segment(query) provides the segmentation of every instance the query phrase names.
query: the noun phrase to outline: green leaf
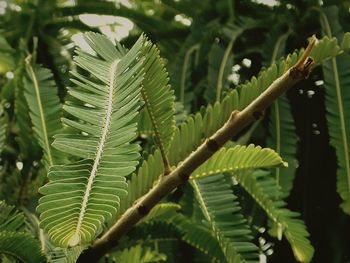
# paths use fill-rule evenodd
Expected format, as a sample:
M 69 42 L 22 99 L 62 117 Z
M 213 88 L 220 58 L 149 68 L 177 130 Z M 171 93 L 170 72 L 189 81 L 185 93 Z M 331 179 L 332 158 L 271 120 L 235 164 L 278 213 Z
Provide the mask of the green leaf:
M 178 214 L 171 218 L 172 223 L 176 226 L 179 231 L 181 235 L 181 239 L 190 245 L 194 247 L 208 256 L 213 260 L 220 262 L 225 258 L 215 236 L 213 236 L 211 229 L 205 226 L 200 222 L 192 220 L 185 216 L 180 214 Z
M 129 263 L 142 262 L 146 263 L 157 262 L 162 262 L 166 261 L 166 255 L 161 253 L 157 251 L 151 250 L 151 248 L 147 247 L 143 247 L 140 245 L 138 245 L 133 247 L 114 253 L 113 257 L 116 261 L 117 262 Z
M 46 262 L 45 258 L 41 252 L 38 241 L 33 238 L 30 234 L 26 232 L 25 225 L 25 218 L 24 214 L 17 211 L 14 206 L 10 206 L 6 204 L 2 201 L 0 201 L 0 254 L 8 255 L 14 258 L 23 262 L 34 263 Z
M 198 222 L 180 213 L 181 206 L 173 203 L 162 203 L 155 206 L 146 217 L 139 226 L 142 230 L 142 225 L 146 230 L 151 229 L 151 225 L 154 224 L 165 228 L 164 230 L 170 230 L 165 226 L 174 226 L 179 234 L 182 240 L 204 253 L 208 255 L 212 260 L 216 260 L 215 262 L 223 260 L 224 256 L 215 237 L 213 235 L 209 228 L 204 225 L 200 222 Z M 164 233 L 155 233 L 155 235 L 164 235 Z M 169 234 L 174 235 L 174 232 L 169 231 Z M 156 224 L 157 223 L 166 223 L 166 225 Z M 149 234 L 151 232 L 144 232 L 145 234 Z
M 323 64 L 323 73 L 324 73 L 327 119 L 330 137 L 330 144 L 335 148 L 338 162 L 337 179 L 337 190 L 343 201 L 341 205 L 342 209 L 348 214 L 350 214 L 350 105 L 350 93 L 349 89 L 350 81 L 350 69 L 348 65 L 350 58 L 350 54 L 347 52 L 337 58 L 333 58 L 329 61 Z M 321 20 L 323 29 L 329 37 L 336 36 L 340 39 L 343 35 L 342 29 L 338 21 L 338 8 L 333 6 L 325 9 L 325 13 L 321 13 Z M 329 20 L 333 22 L 330 25 Z
M 190 181 L 193 187 L 198 201 L 202 209 L 203 214 L 211 226 L 226 258 L 227 262 L 231 263 L 246 262 L 259 262 L 258 257 L 258 248 L 252 243 L 253 237 L 247 222 L 241 212 L 241 208 L 237 200 L 237 197 L 233 194 L 230 183 L 224 175 L 218 175 L 201 179 Z
M 248 171 L 244 173 L 237 173 L 232 175 L 238 183 L 249 193 L 256 202 L 266 213 L 269 218 L 283 233 L 283 234 L 291 245 L 296 260 L 300 262 L 310 262 L 313 256 L 314 250 L 308 239 L 309 235 L 303 221 L 299 219 L 300 214 L 286 209 L 286 203 L 280 199 L 282 195 L 280 187 L 276 183 L 269 171 L 257 171 L 252 173 Z
M 191 175 L 191 179 L 194 179 L 213 175 L 228 172 L 238 173 L 258 168 L 267 168 L 277 166 L 282 166 L 286 167 L 287 165 L 275 151 L 271 149 L 267 148 L 263 148 L 251 144 L 248 146 L 242 146 L 238 145 L 232 148 L 222 148 L 204 163 L 194 171 Z
M 140 167 L 136 173 L 132 175 L 130 179 L 127 183 L 128 184 L 127 189 L 128 195 L 122 197 L 120 203 L 120 207 L 116 215 L 116 218 L 120 217 L 134 202 L 148 192 L 153 186 L 158 179 L 160 175 L 164 174 L 164 166 L 162 161 L 162 157 L 159 150 L 155 150 L 154 154 L 150 154 L 147 159 L 143 161 Z
M 26 233 L 20 232 L 0 231 L 0 254 L 3 254 L 11 256 L 16 259 L 22 262 L 35 263 L 46 262 L 45 258 L 42 254 L 39 246 L 37 242 L 30 234 Z
M 24 77 L 26 73 L 25 70 L 24 62 L 17 67 L 14 73 L 13 86 L 15 98 L 14 103 L 14 111 L 18 128 L 18 132 L 16 138 L 16 140 L 19 146 L 21 159 L 26 161 L 28 157 L 34 159 L 40 154 L 40 148 L 37 141 L 34 136 L 32 126 L 31 120 L 29 114 L 29 110 L 27 102 L 25 96 Z
M 74 263 L 76 262 L 80 255 L 86 247 L 84 246 L 75 246 L 77 247 L 67 248 L 59 248 L 57 247 L 55 248 L 49 253 L 48 260 L 51 263 Z
M 25 227 L 25 217 L 23 213 L 19 213 L 15 208 L 14 206 L 7 205 L 4 201 L 0 201 L 0 231 L 8 231 L 13 232 L 20 231 L 24 231 Z
M 139 153 L 139 145 L 132 142 L 136 136 L 138 111 L 140 104 L 140 88 L 143 78 L 143 60 L 140 56 L 145 39 L 142 35 L 129 52 L 125 53 L 119 43 L 116 48 L 113 43 L 104 36 L 93 33 L 86 33 L 85 38 L 96 54 L 89 54 L 78 50 L 74 62 L 81 68 L 93 75 L 89 78 L 77 73 L 72 73 L 75 78 L 71 81 L 77 85 L 69 90 L 69 94 L 74 98 L 66 102 L 64 109 L 71 115 L 70 119 L 63 119 L 64 123 L 75 129 L 76 133 L 56 135 L 53 145 L 59 150 L 84 159 L 65 165 L 56 165 L 51 167 L 48 174 L 49 182 L 39 190 L 45 196 L 40 199 L 37 209 L 40 214 L 40 225 L 49 235 L 54 244 L 63 247 L 70 247 L 91 242 L 103 224 L 108 222 L 116 213 L 119 207 L 121 197 L 127 194 L 127 185 L 125 177 L 134 171 L 138 163 Z
M 270 116 L 269 131 L 270 135 L 267 140 L 267 145 L 275 150 L 288 163 L 288 167 L 284 169 L 276 168 L 274 173 L 278 184 L 282 187 L 283 191 L 283 197 L 287 197 L 292 189 L 295 175 L 298 164 L 298 161 L 296 157 L 297 149 L 297 144 L 298 138 L 296 134 L 294 120 L 291 111 L 288 99 L 286 95 L 282 95 L 271 107 Z
M 147 41 L 144 47 L 143 51 L 146 58 L 144 64 L 145 75 L 141 92 L 143 100 L 145 103 L 145 107 L 155 135 L 156 141 L 163 155 L 165 155 L 168 151 L 174 134 L 175 124 L 175 111 L 174 102 L 175 98 L 168 82 L 169 78 L 162 59 L 160 58 L 159 51 L 150 41 Z
M 30 61 L 27 60 L 26 69 L 27 74 L 24 82 L 25 92 L 25 96 L 29 110 L 29 114 L 31 119 L 34 132 L 37 139 L 44 153 L 43 160 L 44 164 L 47 169 L 54 164 L 60 163 L 60 155 L 58 151 L 52 148 L 53 136 L 59 132 L 62 128 L 60 121 L 62 107 L 58 98 L 56 85 L 55 85 L 51 71 L 38 65 L 31 65 Z

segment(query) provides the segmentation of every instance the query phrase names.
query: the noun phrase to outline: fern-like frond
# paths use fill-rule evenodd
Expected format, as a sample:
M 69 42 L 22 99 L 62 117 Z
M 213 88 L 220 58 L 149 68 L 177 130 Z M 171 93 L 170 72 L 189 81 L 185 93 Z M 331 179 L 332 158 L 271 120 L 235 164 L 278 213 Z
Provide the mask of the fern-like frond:
M 240 211 L 241 209 L 236 196 L 232 193 L 231 185 L 228 181 L 226 176 L 222 175 L 218 175 L 190 181 L 193 187 L 198 201 L 207 220 L 211 226 L 219 243 L 228 263 L 249 262 L 259 262 L 258 257 L 258 248 L 252 242 L 253 237 L 247 222 Z
M 71 119 L 63 119 L 64 123 L 75 129 L 77 133 L 56 135 L 53 146 L 62 151 L 84 159 L 65 165 L 52 166 L 48 174 L 49 182 L 39 190 L 45 196 L 40 199 L 37 209 L 40 213 L 40 225 L 49 235 L 54 244 L 65 247 L 87 244 L 92 241 L 103 223 L 107 223 L 117 212 L 121 197 L 127 194 L 127 185 L 125 177 L 134 171 L 138 163 L 139 153 L 139 145 L 132 142 L 136 136 L 138 110 L 140 105 L 140 88 L 143 78 L 143 60 L 140 55 L 146 39 L 142 35 L 132 48 L 126 54 L 120 46 L 115 47 L 113 43 L 104 36 L 93 33 L 86 33 L 85 38 L 90 46 L 97 54 L 92 55 L 79 50 L 74 62 L 81 68 L 93 75 L 89 78 L 77 73 L 72 73 L 75 78 L 71 81 L 76 84 L 75 88 L 69 89 L 69 93 L 74 99 L 66 101 L 64 109 L 71 115 Z
M 256 202 L 266 213 L 270 220 L 272 220 L 279 230 L 279 232 L 283 234 L 291 245 L 296 260 L 300 262 L 310 262 L 313 256 L 314 250 L 308 239 L 309 234 L 303 221 L 299 219 L 300 214 L 289 210 L 285 208 L 286 203 L 277 197 L 282 196 L 281 189 L 276 183 L 270 172 L 257 170 L 259 171 L 251 172 L 232 174 L 237 181 L 252 197 Z
M 337 179 L 337 190 L 343 201 L 341 205 L 342 209 L 348 214 L 350 214 L 350 92 L 349 88 L 350 84 L 350 69 L 348 63 L 350 59 L 350 54 L 347 52 L 336 58 L 332 58 L 331 61 L 324 63 L 323 68 L 325 87 L 327 118 L 328 126 L 330 137 L 330 144 L 335 148 L 338 162 Z M 343 38 L 343 32 L 338 20 L 338 8 L 334 6 L 329 8 L 325 9 L 325 13 L 321 13 L 321 21 L 326 34 L 330 37 L 334 35 L 339 38 Z M 332 20 L 331 24 L 327 21 Z
M 153 263 L 159 262 L 163 262 L 167 259 L 166 255 L 152 249 L 148 247 L 144 247 L 140 245 L 138 245 L 133 247 L 116 252 L 112 257 L 116 260 L 116 262 L 130 263 L 141 262 L 150 262 L 148 263 L 155 262 Z
M 12 257 L 17 260 L 21 262 L 35 263 L 46 262 L 45 258 L 42 254 L 39 247 L 38 243 L 29 233 L 20 232 L 0 231 L 0 254 L 4 254 Z
M 282 159 L 274 150 L 267 148 L 263 148 L 251 144 L 248 146 L 242 146 L 238 145 L 232 148 L 222 148 L 209 159 L 199 167 L 191 174 L 191 178 L 194 179 L 222 173 L 231 172 L 239 173 L 240 172 L 260 168 L 264 168 L 280 166 L 288 166 Z
M 24 214 L 17 211 L 14 206 L 7 205 L 4 201 L 0 201 L 0 255 L 3 254 L 10 256 L 22 262 L 36 263 L 45 262 L 45 258 L 42 254 L 38 241 L 33 238 L 30 233 L 26 232 L 25 225 L 25 218 Z
M 216 239 L 208 227 L 187 217 L 180 212 L 181 207 L 179 205 L 172 203 L 162 203 L 155 206 L 139 225 L 139 228 L 144 228 L 147 230 L 152 230 L 152 225 L 165 228 L 172 237 L 177 233 L 182 240 L 207 255 L 216 262 L 224 261 L 224 256 Z M 158 229 L 156 233 L 151 237 L 157 237 L 161 236 L 165 238 L 167 233 L 163 233 L 163 229 Z M 172 226 L 176 229 L 176 233 L 167 227 Z M 150 234 L 150 232 L 143 231 L 144 235 Z
M 51 71 L 38 65 L 32 65 L 30 61 L 27 60 L 26 71 L 26 77 L 24 81 L 25 95 L 34 132 L 39 143 L 43 151 L 43 162 L 47 170 L 51 165 L 59 163 L 60 155 L 58 151 L 52 148 L 53 136 L 59 132 L 62 128 L 60 121 L 61 113 L 61 106 Z
M 176 226 L 181 235 L 181 239 L 190 245 L 194 247 L 211 258 L 214 262 L 222 262 L 224 256 L 217 240 L 213 235 L 211 229 L 203 225 L 199 222 L 190 219 L 183 215 L 178 213 L 178 214 L 171 218 L 172 223 Z
M 2 152 L 4 148 L 5 142 L 7 131 L 7 126 L 8 126 L 7 122 L 7 118 L 2 105 L 0 103 L 0 153 Z
M 166 155 L 168 151 L 173 137 L 175 126 L 175 111 L 174 102 L 175 98 L 173 94 L 173 91 L 168 83 L 169 78 L 163 62 L 159 54 L 159 50 L 149 41 L 147 41 L 143 50 L 145 58 L 144 66 L 145 74 L 141 91 L 143 100 L 144 101 L 147 113 L 152 126 L 157 143 L 163 155 Z
M 14 103 L 14 110 L 16 121 L 17 126 L 18 124 L 18 132 L 16 138 L 20 151 L 20 156 L 24 161 L 28 158 L 37 159 L 40 155 L 40 147 L 38 144 L 38 140 L 36 140 L 32 127 L 33 126 L 29 114 L 29 110 L 27 102 L 25 97 L 25 93 L 24 78 L 26 74 L 25 66 L 24 63 L 17 67 L 14 73 L 13 86 L 15 98 Z
M 283 190 L 282 192 L 283 196 L 281 197 L 287 197 L 292 189 L 295 175 L 296 169 L 298 165 L 298 161 L 296 157 L 297 149 L 297 144 L 298 138 L 296 134 L 294 120 L 291 111 L 290 105 L 288 99 L 286 95 L 283 95 L 277 99 L 271 107 L 270 115 L 269 130 L 270 135 L 267 140 L 267 144 L 269 148 L 275 149 L 278 154 L 288 163 L 288 167 L 284 169 L 276 168 L 274 172 L 277 182 Z
M 19 213 L 15 208 L 14 206 L 8 205 L 3 201 L 0 201 L 0 231 L 11 231 L 15 232 L 18 231 L 24 231 L 25 225 L 25 217 L 23 213 Z
M 85 248 L 85 246 L 75 246 L 77 247 L 67 248 L 59 248 L 57 247 L 50 251 L 48 258 L 48 262 L 53 263 L 75 263 L 80 255 L 83 251 Z

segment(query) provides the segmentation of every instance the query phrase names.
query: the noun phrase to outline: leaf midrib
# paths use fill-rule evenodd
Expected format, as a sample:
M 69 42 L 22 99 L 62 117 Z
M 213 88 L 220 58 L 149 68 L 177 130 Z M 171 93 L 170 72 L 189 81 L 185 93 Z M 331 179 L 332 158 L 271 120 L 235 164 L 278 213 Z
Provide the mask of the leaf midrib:
M 105 144 L 109 130 L 111 122 L 111 117 L 113 109 L 113 93 L 115 81 L 116 74 L 116 69 L 118 64 L 120 60 L 119 59 L 114 61 L 111 65 L 110 72 L 109 90 L 108 92 L 107 105 L 106 109 L 105 120 L 101 134 L 101 135 L 93 165 L 90 174 L 84 195 L 77 225 L 75 232 L 70 241 L 71 242 L 76 243 L 80 241 L 79 232 L 84 218 L 87 205 L 92 187 L 97 171 L 99 163 L 103 153 Z

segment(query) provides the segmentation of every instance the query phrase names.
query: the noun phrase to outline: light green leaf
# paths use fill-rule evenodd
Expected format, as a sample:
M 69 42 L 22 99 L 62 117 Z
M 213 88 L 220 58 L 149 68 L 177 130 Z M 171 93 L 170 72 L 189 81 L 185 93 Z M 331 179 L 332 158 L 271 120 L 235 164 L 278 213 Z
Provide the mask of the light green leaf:
M 91 33 L 86 33 L 85 38 L 90 46 L 97 54 L 93 55 L 78 51 L 74 63 L 91 74 L 90 78 L 73 72 L 75 87 L 69 90 L 69 94 L 76 99 L 67 100 L 64 108 L 72 116 L 62 121 L 72 127 L 76 133 L 56 135 L 53 145 L 59 150 L 84 159 L 77 162 L 61 165 L 52 166 L 48 174 L 49 182 L 39 190 L 45 196 L 40 199 L 37 209 L 40 214 L 40 225 L 49 235 L 54 244 L 63 247 L 70 247 L 87 244 L 93 240 L 104 222 L 108 223 L 118 211 L 121 197 L 127 194 L 127 185 L 125 177 L 134 171 L 138 163 L 139 153 L 139 145 L 132 142 L 136 136 L 138 111 L 140 104 L 140 88 L 143 78 L 143 61 L 140 55 L 146 39 L 142 35 L 132 48 L 125 54 L 120 46 L 115 47 L 112 42 L 102 35 Z
M 266 168 L 278 166 L 288 166 L 275 151 L 271 149 L 267 148 L 263 148 L 251 144 L 248 146 L 242 146 L 238 145 L 232 148 L 222 148 L 209 159 L 194 171 L 191 175 L 191 179 L 199 178 L 227 172 L 240 173 L 240 172 L 254 169 L 259 168 Z

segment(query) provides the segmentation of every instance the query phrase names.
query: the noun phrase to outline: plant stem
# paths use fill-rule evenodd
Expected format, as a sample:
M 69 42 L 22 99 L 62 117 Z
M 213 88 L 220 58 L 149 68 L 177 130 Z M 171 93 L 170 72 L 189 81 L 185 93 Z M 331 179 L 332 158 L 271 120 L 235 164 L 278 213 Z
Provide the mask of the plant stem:
M 252 122 L 260 118 L 265 110 L 281 95 L 299 81 L 308 77 L 314 61 L 309 57 L 312 48 L 315 42 L 315 37 L 313 37 L 303 55 L 295 65 L 280 77 L 273 82 L 265 91 L 244 109 L 241 111 L 233 111 L 228 120 L 221 128 L 203 143 L 193 152 L 175 169 L 169 174 L 160 180 L 157 185 L 126 211 L 116 223 L 100 238 L 95 241 L 92 246 L 85 251 L 78 259 L 77 263 L 86 262 L 96 262 L 111 249 L 117 245 L 119 239 L 124 235 L 152 209 L 161 199 L 172 191 L 178 186 L 186 182 L 194 170 L 207 160 L 227 142 L 235 135 Z

